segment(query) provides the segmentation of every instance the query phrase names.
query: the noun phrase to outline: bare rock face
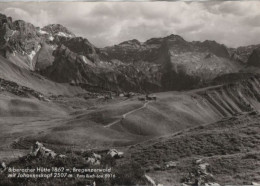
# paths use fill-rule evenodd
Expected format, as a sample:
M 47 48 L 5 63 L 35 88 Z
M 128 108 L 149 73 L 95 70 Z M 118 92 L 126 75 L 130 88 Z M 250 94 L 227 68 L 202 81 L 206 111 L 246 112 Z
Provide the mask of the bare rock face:
M 76 37 L 72 38 L 66 37 L 59 37 L 55 38 L 56 45 L 63 45 L 73 52 L 79 55 L 83 55 L 84 56 L 89 60 L 93 62 L 98 62 L 100 61 L 98 53 L 99 53 L 99 49 L 97 48 L 86 39 L 81 37 Z
M 16 51 L 22 53 L 29 53 L 36 48 L 40 40 L 41 39 L 37 36 L 37 32 L 36 29 L 32 24 L 19 20 L 12 22 L 11 18 L 7 18 L 5 19 L 2 15 L 2 25 L 0 25 L 1 26 L 3 31 L 1 39 L 1 44 L 4 45 L 8 46 L 14 51 Z
M 250 66 L 260 67 L 260 47 L 255 49 L 254 49 L 248 60 L 247 64 Z
M 21 68 L 25 68 L 31 70 L 41 70 L 52 64 L 54 58 L 52 53 L 58 45 L 53 41 L 56 37 L 58 41 L 61 38 L 72 38 L 76 36 L 62 25 L 56 24 L 46 26 L 42 29 L 38 28 L 31 24 L 21 20 L 13 21 L 12 22 L 12 18 L 6 16 L 1 14 L 0 17 L 0 34 L 1 32 L 0 41 L 0 54 Z
M 41 47 L 35 56 L 34 60 L 35 64 L 34 68 L 36 71 L 40 71 L 47 68 L 47 67 L 51 66 L 54 60 L 53 52 L 54 50 L 51 46 L 45 43 L 43 43 L 42 42 Z
M 201 42 L 197 42 L 198 46 L 200 47 L 202 51 L 207 51 L 219 57 L 228 58 L 230 57 L 227 47 L 223 46 L 225 45 L 220 44 L 215 41 L 206 40 L 206 41 L 199 43 Z
M 1 31 L 0 40 L 0 54 L 11 61 L 20 67 L 30 69 L 32 70 L 34 68 L 33 59 L 34 56 L 39 49 L 40 45 L 41 39 L 38 34 L 35 26 L 29 23 L 24 22 L 26 21 L 18 20 L 13 22 L 11 18 L 7 17 L 4 15 L 0 15 L 0 33 Z
M 254 50 L 260 47 L 260 45 L 250 45 L 248 46 L 244 46 L 236 48 L 232 48 L 228 49 L 232 60 L 234 60 L 242 63 L 243 64 L 247 64 L 248 60 L 250 56 Z
M 12 24 L 12 19 L 13 18 L 9 17 L 4 16 L 6 15 L 0 14 L 0 45 L 3 46 L 6 42 L 6 41 L 12 33 L 11 30 L 13 25 Z
M 142 87 L 147 87 L 148 90 L 151 87 L 157 87 L 156 83 L 153 84 L 146 75 L 133 66 L 124 64 L 118 64 L 114 62 L 97 61 L 93 61 L 89 60 L 86 56 L 77 54 L 77 53 L 71 51 L 68 47 L 62 45 L 56 49 L 53 54 L 55 57 L 53 64 L 41 72 L 44 75 L 57 82 L 64 83 L 70 83 L 74 85 L 78 85 L 89 90 L 98 91 L 103 91 L 101 90 L 110 91 L 142 91 Z
M 188 42 L 178 35 L 171 35 L 163 38 L 152 38 L 143 43 L 136 40 L 127 41 L 114 46 L 108 47 L 101 49 L 101 53 L 105 59 L 112 60 L 118 60 L 124 63 L 137 64 L 145 62 L 160 67 L 153 71 L 153 77 L 159 81 L 156 81 L 160 84 L 161 90 L 180 90 L 193 88 L 202 84 L 206 81 L 208 81 L 222 74 L 233 72 L 237 72 L 239 68 L 239 64 L 230 60 L 229 53 L 226 47 L 214 41 L 194 42 Z

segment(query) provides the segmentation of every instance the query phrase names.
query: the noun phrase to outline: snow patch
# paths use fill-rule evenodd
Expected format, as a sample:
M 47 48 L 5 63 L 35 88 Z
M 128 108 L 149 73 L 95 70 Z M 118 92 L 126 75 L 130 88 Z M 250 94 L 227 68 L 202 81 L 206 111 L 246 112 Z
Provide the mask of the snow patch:
M 47 32 L 40 29 L 39 32 L 40 34 L 44 35 L 45 34 L 49 34 Z
M 11 37 L 18 31 L 15 30 L 11 30 L 12 32 L 10 37 Z
M 82 60 L 85 61 L 83 62 L 87 64 L 86 57 L 84 56 L 82 56 Z
M 51 35 L 48 39 L 51 41 L 55 40 L 54 39 L 53 35 L 52 37 Z
M 81 57 L 83 61 L 85 64 L 93 66 L 94 64 L 85 57 L 86 56 L 81 55 Z
M 50 45 L 50 47 L 54 50 L 56 50 L 57 46 L 58 45 Z
M 36 53 L 37 52 L 40 50 L 41 46 L 39 43 L 36 49 Z
M 28 54 L 28 59 L 29 57 L 30 61 L 32 61 L 37 52 L 41 49 L 41 45 L 37 45 L 36 49 L 31 51 L 31 52 L 32 53 Z
M 36 53 L 34 50 L 32 51 L 31 52 L 28 56 L 31 61 L 32 61 L 33 57 L 37 54 Z
M 64 37 L 74 37 L 70 34 L 69 34 L 62 32 L 58 32 L 56 35 Z

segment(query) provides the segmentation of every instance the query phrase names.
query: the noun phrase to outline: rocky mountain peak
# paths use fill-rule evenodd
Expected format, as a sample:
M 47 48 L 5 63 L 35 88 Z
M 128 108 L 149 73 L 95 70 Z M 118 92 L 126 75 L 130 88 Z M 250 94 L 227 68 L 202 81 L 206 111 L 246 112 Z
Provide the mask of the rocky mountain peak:
M 132 39 L 132 40 L 125 41 L 119 44 L 121 46 L 140 46 L 141 44 L 141 42 L 136 39 Z
M 13 22 L 13 28 L 17 31 L 19 32 L 20 36 L 25 37 L 31 38 L 36 37 L 37 33 L 37 29 L 36 28 L 33 24 L 25 22 L 26 21 L 21 20 L 17 20 Z
M 164 39 L 172 41 L 185 41 L 181 36 L 173 34 L 172 34 L 168 36 L 164 38 Z
M 7 15 L 1 14 L 0 15 L 0 27 L 4 26 L 3 25 L 3 24 L 7 24 L 9 28 L 10 26 L 11 28 L 12 22 L 12 18 L 10 17 L 5 16 Z
M 186 42 L 181 36 L 173 34 L 170 35 L 162 38 L 152 38 L 148 40 L 145 42 L 144 43 L 144 44 L 149 45 L 160 46 L 164 43 L 166 42 L 171 43 L 181 43 Z
M 54 36 L 56 35 L 66 37 L 75 37 L 75 34 L 70 31 L 65 27 L 63 25 L 57 24 L 50 24 L 46 26 L 41 29 L 41 30 L 46 32 Z
M 12 21 L 12 18 L 6 16 L 2 14 L 0 16 L 0 47 L 1 53 L 4 57 L 8 58 L 11 53 L 17 52 L 22 55 L 30 55 L 33 50 L 38 47 L 40 40 L 40 39 L 37 35 L 37 30 L 35 26 L 30 23 L 24 22 L 26 21 L 20 20 Z
M 216 41 L 212 40 L 206 40 L 202 42 L 197 41 L 193 41 L 192 43 L 194 48 L 195 46 L 196 50 L 201 51 L 206 51 L 212 53 L 217 56 L 220 57 L 226 58 L 230 58 L 230 55 L 228 49 L 225 45 L 217 43 Z
M 75 37 L 71 38 L 65 37 L 59 37 L 61 38 L 56 38 L 55 41 L 58 45 L 63 45 L 70 49 L 71 51 L 80 55 L 86 56 L 90 61 L 97 62 L 99 61 L 99 55 L 98 57 L 99 49 L 97 48 L 86 39 L 81 37 Z

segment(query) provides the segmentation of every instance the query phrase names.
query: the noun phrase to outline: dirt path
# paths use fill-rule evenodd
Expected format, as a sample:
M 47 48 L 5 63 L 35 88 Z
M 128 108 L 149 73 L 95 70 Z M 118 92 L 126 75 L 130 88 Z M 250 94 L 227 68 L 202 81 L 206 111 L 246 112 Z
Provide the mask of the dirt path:
M 135 109 L 124 114 L 123 114 L 121 118 L 113 122 L 108 124 L 109 125 L 103 126 L 106 128 L 110 127 L 120 122 L 124 119 L 129 115 L 146 107 L 149 102 L 150 101 L 146 102 L 145 102 L 143 106 L 139 108 Z

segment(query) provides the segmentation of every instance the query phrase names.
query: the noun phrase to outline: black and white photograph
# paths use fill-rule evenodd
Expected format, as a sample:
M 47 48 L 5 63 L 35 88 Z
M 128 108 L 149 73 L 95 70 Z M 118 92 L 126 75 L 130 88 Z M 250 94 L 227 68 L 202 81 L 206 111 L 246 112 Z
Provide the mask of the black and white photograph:
M 44 1 L 18 1 L 0 0 L 0 186 L 237 186 L 260 185 L 260 1 L 137 1 Z

